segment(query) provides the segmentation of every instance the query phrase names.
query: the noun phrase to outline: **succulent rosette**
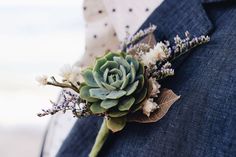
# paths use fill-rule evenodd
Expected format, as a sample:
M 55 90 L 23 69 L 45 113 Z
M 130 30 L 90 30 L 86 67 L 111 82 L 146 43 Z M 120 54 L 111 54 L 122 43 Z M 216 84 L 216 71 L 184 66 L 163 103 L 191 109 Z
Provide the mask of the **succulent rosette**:
M 93 114 L 100 114 L 105 115 L 111 118 L 123 117 L 131 112 L 134 112 L 140 109 L 140 104 L 144 99 L 147 93 L 147 86 L 144 86 L 145 82 L 144 69 L 144 65 L 136 59 L 130 55 L 123 53 L 116 53 L 110 52 L 100 58 L 97 58 L 94 67 L 85 69 L 82 73 L 84 80 L 84 84 L 81 85 L 80 92 L 80 97 L 85 100 L 91 105 L 90 109 Z

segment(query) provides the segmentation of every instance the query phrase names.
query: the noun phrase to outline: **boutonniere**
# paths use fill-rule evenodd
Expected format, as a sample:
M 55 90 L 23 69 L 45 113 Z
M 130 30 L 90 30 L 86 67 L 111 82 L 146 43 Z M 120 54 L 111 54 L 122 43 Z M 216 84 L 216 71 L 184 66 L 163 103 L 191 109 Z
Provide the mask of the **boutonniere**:
M 81 118 L 93 115 L 99 116 L 104 118 L 103 122 L 93 147 L 90 153 L 89 157 L 96 157 L 109 134 L 120 131 L 125 128 L 125 125 L 130 122 L 149 123 L 155 122 L 159 120 L 165 115 L 172 104 L 181 97 L 177 95 L 170 89 L 162 88 L 160 81 L 170 76 L 174 75 L 174 70 L 172 67 L 172 62 L 196 46 L 206 43 L 210 40 L 208 36 L 193 37 L 193 39 L 187 31 L 185 34 L 185 38 L 181 39 L 178 35 L 174 38 L 174 43 L 171 45 L 169 41 L 165 41 L 156 43 L 153 34 L 156 27 L 152 25 L 148 28 L 140 31 L 133 36 L 124 41 L 121 51 L 113 52 L 106 52 L 103 57 L 96 58 L 94 65 L 82 70 L 77 67 L 72 67 L 68 66 L 63 68 L 61 75 L 64 78 L 59 82 L 54 77 L 48 78 L 44 76 L 37 79 L 42 85 L 51 85 L 67 89 L 62 91 L 62 101 L 53 104 L 51 109 L 44 110 L 38 116 L 52 115 L 60 111 L 66 112 L 67 110 L 71 110 L 75 117 Z

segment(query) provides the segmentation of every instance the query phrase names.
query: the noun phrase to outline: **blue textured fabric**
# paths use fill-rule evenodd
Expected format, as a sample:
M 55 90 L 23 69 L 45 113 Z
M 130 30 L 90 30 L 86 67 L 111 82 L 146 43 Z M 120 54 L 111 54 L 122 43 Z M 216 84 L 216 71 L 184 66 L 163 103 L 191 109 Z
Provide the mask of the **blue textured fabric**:
M 181 37 L 186 30 L 195 35 L 207 34 L 211 37 L 211 41 L 207 44 L 191 50 L 191 54 L 183 56 L 176 64 L 176 75 L 162 83 L 164 86 L 169 88 L 182 97 L 171 108 L 164 118 L 155 123 L 149 124 L 129 123 L 122 132 L 111 135 L 105 144 L 99 156 L 104 157 L 236 157 L 236 3 L 232 1 L 205 0 L 201 2 L 200 0 L 165 0 L 161 6 L 148 18 L 141 28 L 147 27 L 150 23 L 157 25 L 157 30 L 154 35 L 160 39 L 167 39 L 171 40 L 178 33 Z M 59 151 L 57 157 L 86 157 L 91 149 L 96 136 L 102 121 L 102 118 L 93 117 L 86 119 L 78 120 L 74 127 Z

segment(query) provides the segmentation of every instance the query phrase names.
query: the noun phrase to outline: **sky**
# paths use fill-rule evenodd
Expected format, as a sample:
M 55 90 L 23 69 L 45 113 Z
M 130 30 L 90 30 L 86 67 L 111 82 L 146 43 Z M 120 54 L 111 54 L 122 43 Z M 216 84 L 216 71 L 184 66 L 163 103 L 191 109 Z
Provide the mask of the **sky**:
M 78 60 L 82 55 L 84 51 L 84 24 L 82 12 L 82 0 L 0 0 L 0 79 L 0 127 L 35 126 L 45 126 L 49 118 L 39 118 L 35 115 L 43 108 L 50 107 L 49 99 L 55 101 L 58 95 L 59 89 L 51 87 L 45 87 L 39 86 L 35 80 L 36 76 L 45 74 L 49 76 L 53 75 L 58 77 L 59 69 L 65 64 L 72 64 Z

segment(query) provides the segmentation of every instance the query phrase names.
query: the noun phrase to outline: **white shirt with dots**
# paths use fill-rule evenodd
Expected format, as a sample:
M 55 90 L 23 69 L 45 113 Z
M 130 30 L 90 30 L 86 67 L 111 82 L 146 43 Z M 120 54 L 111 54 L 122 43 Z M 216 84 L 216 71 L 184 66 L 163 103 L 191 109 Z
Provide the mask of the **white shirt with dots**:
M 86 25 L 86 50 L 82 58 L 79 62 L 79 65 L 83 67 L 91 64 L 94 62 L 94 58 L 102 55 L 108 50 L 114 51 L 119 49 L 120 44 L 124 39 L 127 35 L 127 33 L 130 35 L 134 34 L 148 17 L 164 0 L 85 0 L 83 8 L 84 10 L 84 14 Z
M 98 57 L 102 55 L 108 50 L 114 51 L 119 49 L 120 42 L 127 36 L 127 32 L 130 35 L 134 34 L 143 23 L 149 16 L 164 0 L 84 0 L 83 8 L 86 25 L 86 47 L 84 55 L 78 63 L 79 66 L 84 67 L 91 65 L 94 61 L 95 57 Z M 66 114 L 58 114 L 52 118 L 44 147 L 43 157 L 54 157 L 58 151 L 61 145 L 68 134 L 73 125 L 76 120 L 70 113 Z

